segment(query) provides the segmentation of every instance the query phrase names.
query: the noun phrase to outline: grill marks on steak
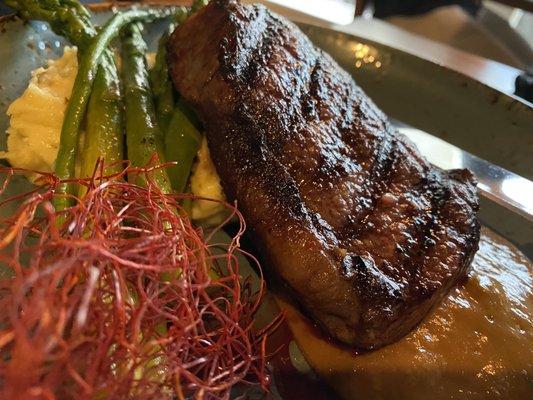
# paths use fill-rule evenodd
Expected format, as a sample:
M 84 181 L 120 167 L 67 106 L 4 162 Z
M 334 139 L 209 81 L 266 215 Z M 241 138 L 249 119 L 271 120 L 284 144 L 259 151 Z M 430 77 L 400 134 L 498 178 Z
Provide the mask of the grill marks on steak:
M 295 26 L 261 6 L 244 6 L 234 1 L 214 1 L 174 31 L 169 44 L 169 62 L 175 87 L 195 108 L 204 123 L 212 156 L 229 199 L 236 199 L 253 233 L 253 238 L 265 265 L 285 282 L 306 311 L 335 338 L 346 343 L 366 348 L 376 348 L 393 341 L 410 331 L 464 274 L 477 247 L 479 228 L 476 215 L 478 205 L 474 179 L 467 170 L 442 171 L 427 163 L 409 141 L 394 130 L 382 113 L 343 70 L 326 54 L 315 47 Z

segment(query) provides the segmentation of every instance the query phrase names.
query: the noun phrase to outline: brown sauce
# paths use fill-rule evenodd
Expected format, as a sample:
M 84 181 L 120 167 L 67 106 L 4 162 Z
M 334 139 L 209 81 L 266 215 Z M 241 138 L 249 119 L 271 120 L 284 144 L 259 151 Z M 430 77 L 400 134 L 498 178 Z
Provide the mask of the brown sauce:
M 468 280 L 461 286 L 456 288 L 442 304 L 415 330 L 398 342 L 376 351 L 360 354 L 351 349 L 336 345 L 326 338 L 292 305 L 280 296 L 276 296 L 279 305 L 285 311 L 288 324 L 303 354 L 316 373 L 343 399 L 485 399 L 527 399 L 533 394 L 533 281 L 531 262 L 516 247 L 484 227 L 478 253 L 474 260 Z M 305 398 L 316 398 L 311 390 Z

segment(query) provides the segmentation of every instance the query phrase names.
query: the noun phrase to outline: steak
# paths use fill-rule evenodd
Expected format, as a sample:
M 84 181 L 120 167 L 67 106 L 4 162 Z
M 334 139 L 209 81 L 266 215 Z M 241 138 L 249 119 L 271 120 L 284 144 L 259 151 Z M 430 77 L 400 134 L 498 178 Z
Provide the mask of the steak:
M 333 337 L 342 342 L 364 349 L 373 349 L 395 341 L 413 329 L 466 273 L 479 240 L 478 205 L 475 180 L 468 170 L 440 170 L 427 162 L 408 139 L 397 133 L 386 117 L 334 60 L 315 46 L 296 26 L 260 5 L 247 6 L 231 0 L 215 0 L 175 29 L 168 44 L 169 66 L 175 87 L 197 112 L 204 125 L 210 151 L 228 200 L 235 200 L 252 232 L 252 238 L 265 268 L 288 287 L 305 312 Z

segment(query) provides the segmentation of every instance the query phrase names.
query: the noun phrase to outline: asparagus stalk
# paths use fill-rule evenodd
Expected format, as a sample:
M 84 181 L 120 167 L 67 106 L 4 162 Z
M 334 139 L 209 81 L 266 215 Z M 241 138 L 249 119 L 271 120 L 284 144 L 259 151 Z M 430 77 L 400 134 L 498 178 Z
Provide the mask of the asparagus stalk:
M 133 166 L 144 166 L 151 162 L 154 154 L 156 154 L 160 162 L 165 162 L 163 147 L 164 143 L 163 135 L 157 123 L 152 92 L 149 82 L 146 66 L 146 45 L 142 37 L 140 24 L 134 23 L 126 27 L 122 35 L 122 73 L 124 89 L 125 104 L 126 138 L 128 158 Z M 163 192 L 170 193 L 172 190 L 166 170 L 162 169 L 153 170 L 152 177 Z M 142 179 L 139 183 L 143 184 Z
M 175 105 L 174 91 L 169 76 L 167 61 L 167 56 L 166 45 L 171 32 L 175 29 L 175 25 L 171 24 L 168 30 L 163 34 L 159 40 L 155 63 L 150 72 L 150 82 L 153 90 L 157 121 L 162 132 L 166 132 L 171 119 L 173 110 Z
M 177 192 L 184 192 L 193 162 L 201 142 L 201 135 L 197 128 L 197 120 L 190 115 L 190 111 L 181 100 L 175 106 L 174 99 L 174 92 L 168 69 L 166 45 L 169 37 L 175 26 L 172 24 L 169 29 L 159 40 L 155 64 L 151 72 L 151 80 L 154 91 L 154 100 L 156 105 L 157 117 L 160 127 L 164 135 L 165 160 L 176 162 L 176 165 L 168 167 L 168 174 L 173 189 Z M 177 18 L 184 19 L 187 14 L 182 12 Z
M 81 151 L 81 160 L 80 177 L 92 176 L 98 158 L 102 157 L 106 165 L 104 174 L 118 172 L 122 166 L 117 162 L 123 160 L 123 124 L 121 91 L 116 69 L 114 62 L 104 61 L 100 67 L 95 79 L 87 108 L 86 129 L 85 139 Z M 80 194 L 84 194 L 84 187 L 80 187 Z
M 173 17 L 174 21 L 169 26 L 167 30 L 162 35 L 158 42 L 158 46 L 155 63 L 149 74 L 150 80 L 154 95 L 154 99 L 156 110 L 156 114 L 161 131 L 165 133 L 172 117 L 172 113 L 175 106 L 174 89 L 169 77 L 166 46 L 169 38 L 176 26 L 184 21 L 189 14 L 190 10 L 184 7 L 179 7 Z
M 198 152 L 201 142 L 201 134 L 184 112 L 184 104 L 180 101 L 173 112 L 172 117 L 165 139 L 165 144 L 166 156 L 168 161 L 175 161 L 177 164 L 168 168 L 168 172 L 173 189 L 177 192 L 182 192 L 185 190 L 193 162 Z
M 86 111 L 91 90 L 100 61 L 100 59 L 111 41 L 118 33 L 123 26 L 137 20 L 152 20 L 169 15 L 163 11 L 146 9 L 147 10 L 130 10 L 115 15 L 103 28 L 89 45 L 81 60 L 69 103 L 65 113 L 60 140 L 60 144 L 56 161 L 56 173 L 60 179 L 68 179 L 74 177 L 74 171 L 77 152 L 77 144 L 80 127 Z M 69 206 L 71 201 L 67 196 L 57 197 L 55 207 L 60 210 Z M 63 183 L 58 188 L 59 194 L 72 194 L 72 184 Z
M 27 20 L 39 20 L 48 22 L 54 32 L 67 38 L 73 44 L 77 46 L 81 49 L 87 48 L 92 39 L 97 33 L 97 32 L 91 21 L 90 13 L 76 0 L 5 0 L 6 4 L 18 12 L 21 17 Z

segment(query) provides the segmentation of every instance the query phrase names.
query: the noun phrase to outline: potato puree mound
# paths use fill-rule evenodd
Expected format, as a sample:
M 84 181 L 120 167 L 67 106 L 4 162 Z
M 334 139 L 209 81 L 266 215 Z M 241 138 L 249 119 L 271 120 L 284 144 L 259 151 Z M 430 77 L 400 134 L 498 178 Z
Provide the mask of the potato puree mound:
M 7 143 L 8 151 L 0 153 L 0 157 L 6 158 L 13 167 L 49 172 L 53 171 L 58 149 L 60 133 L 65 110 L 68 103 L 77 71 L 77 49 L 73 47 L 65 47 L 63 56 L 56 60 L 48 60 L 47 67 L 35 69 L 31 75 L 31 79 L 27 88 L 20 97 L 9 106 L 7 114 L 10 118 L 10 125 L 7 131 L 8 136 Z
M 193 167 L 190 181 L 192 193 L 198 196 L 215 200 L 224 201 L 225 197 L 220 183 L 220 179 L 217 173 L 214 165 L 211 159 L 206 139 L 204 138 L 198 153 L 197 162 Z M 195 200 L 192 205 L 192 219 L 203 219 L 210 218 L 218 214 L 224 210 L 220 203 L 203 200 Z
M 78 67 L 76 47 L 65 47 L 63 56 L 56 60 L 49 60 L 46 67 L 34 70 L 27 88 L 20 97 L 9 106 L 7 113 L 10 118 L 10 125 L 7 131 L 8 137 L 7 144 L 8 150 L 0 153 L 0 158 L 6 158 L 13 167 L 46 172 L 53 172 L 58 149 L 62 124 L 65 112 L 76 76 Z M 205 138 L 198 153 L 197 162 L 193 168 L 190 180 L 192 193 L 197 196 L 221 200 L 225 199 L 218 175 L 210 158 Z M 192 205 L 192 218 L 200 220 L 211 220 L 224 208 L 218 203 L 206 201 L 194 201 Z M 153 64 L 154 57 L 152 53 L 148 58 L 149 64 Z M 31 180 L 35 177 L 31 174 L 27 174 Z

